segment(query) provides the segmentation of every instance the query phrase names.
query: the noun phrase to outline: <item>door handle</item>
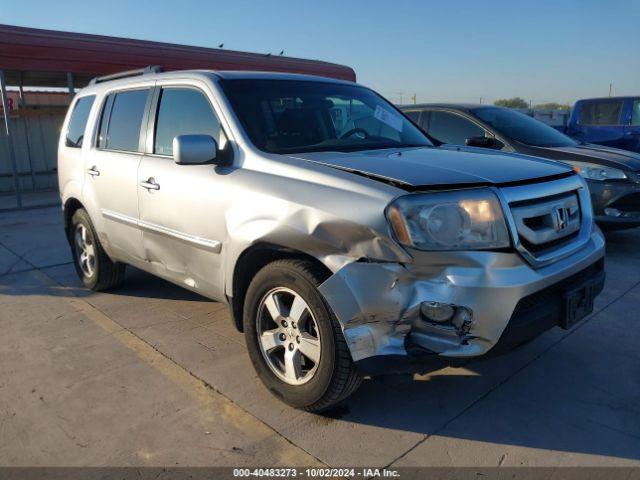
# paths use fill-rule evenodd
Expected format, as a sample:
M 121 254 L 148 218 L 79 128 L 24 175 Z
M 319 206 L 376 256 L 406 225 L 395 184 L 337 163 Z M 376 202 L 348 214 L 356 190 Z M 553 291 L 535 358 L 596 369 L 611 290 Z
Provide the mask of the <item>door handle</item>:
M 100 172 L 95 165 L 93 166 L 87 170 L 87 173 L 92 176 L 99 176 L 100 174 Z
M 150 177 L 147 181 L 143 181 L 139 184 L 144 188 L 148 190 L 159 190 L 161 186 L 157 183 L 156 183 L 154 178 Z

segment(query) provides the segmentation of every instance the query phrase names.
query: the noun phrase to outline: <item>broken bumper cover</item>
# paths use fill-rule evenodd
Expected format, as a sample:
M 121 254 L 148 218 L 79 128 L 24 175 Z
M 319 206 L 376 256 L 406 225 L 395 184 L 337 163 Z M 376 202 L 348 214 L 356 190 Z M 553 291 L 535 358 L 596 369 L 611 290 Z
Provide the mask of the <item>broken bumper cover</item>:
M 600 231 L 595 229 L 585 246 L 571 255 L 545 267 L 534 269 L 515 253 L 491 252 L 451 252 L 427 254 L 415 264 L 377 263 L 354 262 L 342 268 L 321 285 L 320 290 L 338 318 L 354 361 L 366 370 L 371 370 L 367 365 L 376 365 L 375 370 L 386 363 L 395 364 L 399 358 L 431 357 L 452 364 L 486 354 L 497 344 L 510 323 L 514 330 L 516 321 L 510 322 L 517 308 L 522 308 L 521 300 L 530 298 L 539 292 L 548 292 L 563 282 L 582 281 L 582 276 L 601 275 L 604 283 L 603 261 L 604 253 L 604 240 Z M 466 308 L 472 315 L 472 324 L 462 329 L 426 321 L 419 311 L 423 302 L 435 302 Z M 528 334 L 546 326 L 539 333 L 558 323 L 557 314 L 538 315 L 529 309 L 526 329 Z M 517 331 L 515 338 L 526 337 L 521 331 Z M 594 277 L 593 282 L 601 281 Z

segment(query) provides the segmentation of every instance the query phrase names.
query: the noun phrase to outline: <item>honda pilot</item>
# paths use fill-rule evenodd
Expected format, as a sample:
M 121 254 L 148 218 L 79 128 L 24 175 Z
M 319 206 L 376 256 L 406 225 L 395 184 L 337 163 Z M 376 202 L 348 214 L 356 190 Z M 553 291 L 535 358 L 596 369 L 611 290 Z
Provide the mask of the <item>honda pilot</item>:
M 145 69 L 96 79 L 76 95 L 62 128 L 58 154 L 59 183 L 66 231 L 78 275 L 87 288 L 98 291 L 120 286 L 128 264 L 230 306 L 232 323 L 245 335 L 248 352 L 260 379 L 273 394 L 292 406 L 312 411 L 325 411 L 354 392 L 365 374 L 424 369 L 432 363 L 453 364 L 516 347 L 554 326 L 569 328 L 589 314 L 604 282 L 604 239 L 594 222 L 588 189 L 583 178 L 566 165 L 536 158 L 496 152 L 473 153 L 435 148 L 424 133 L 379 94 L 357 83 L 293 74 Z

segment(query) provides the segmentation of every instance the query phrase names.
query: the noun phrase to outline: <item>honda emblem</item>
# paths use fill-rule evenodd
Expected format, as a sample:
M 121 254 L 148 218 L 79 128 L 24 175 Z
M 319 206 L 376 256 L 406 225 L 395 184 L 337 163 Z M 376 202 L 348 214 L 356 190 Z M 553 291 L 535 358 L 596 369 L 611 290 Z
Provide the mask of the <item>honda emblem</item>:
M 553 227 L 556 232 L 560 232 L 567 228 L 569 219 L 569 209 L 565 207 L 554 207 L 552 214 L 553 222 Z

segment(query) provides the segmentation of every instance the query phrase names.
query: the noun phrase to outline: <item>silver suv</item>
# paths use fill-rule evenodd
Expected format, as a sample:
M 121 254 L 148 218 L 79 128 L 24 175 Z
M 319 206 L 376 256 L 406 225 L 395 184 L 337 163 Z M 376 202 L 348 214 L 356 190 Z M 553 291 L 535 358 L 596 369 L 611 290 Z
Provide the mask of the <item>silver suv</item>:
M 245 334 L 248 351 L 259 377 L 272 392 L 290 405 L 312 411 L 325 410 L 353 393 L 365 373 L 422 370 L 510 349 L 554 326 L 568 328 L 588 314 L 604 282 L 604 239 L 594 223 L 587 187 L 581 177 L 562 164 L 525 156 L 486 151 L 473 153 L 433 147 L 427 136 L 391 104 L 368 88 L 349 82 L 299 75 L 240 72 L 188 71 L 164 73 L 149 69 L 97 79 L 77 94 L 64 124 L 59 145 L 59 180 L 65 227 L 79 276 L 88 288 L 101 291 L 121 285 L 128 264 L 230 306 L 232 322 Z

